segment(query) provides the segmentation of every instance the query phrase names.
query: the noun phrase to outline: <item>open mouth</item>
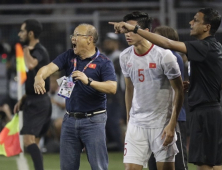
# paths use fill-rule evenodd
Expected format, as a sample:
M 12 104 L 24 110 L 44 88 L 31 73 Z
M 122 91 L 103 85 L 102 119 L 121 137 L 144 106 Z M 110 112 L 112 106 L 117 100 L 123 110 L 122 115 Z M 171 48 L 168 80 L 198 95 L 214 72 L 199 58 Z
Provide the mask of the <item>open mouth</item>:
M 73 48 L 76 48 L 76 44 L 73 44 Z

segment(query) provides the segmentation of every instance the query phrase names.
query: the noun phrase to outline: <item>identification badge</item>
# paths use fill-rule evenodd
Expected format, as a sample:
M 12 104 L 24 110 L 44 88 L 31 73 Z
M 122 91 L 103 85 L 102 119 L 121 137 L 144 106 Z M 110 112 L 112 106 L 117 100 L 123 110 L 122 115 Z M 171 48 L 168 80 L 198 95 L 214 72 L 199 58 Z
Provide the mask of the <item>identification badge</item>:
M 65 98 L 70 98 L 70 97 L 75 85 L 76 84 L 71 81 L 66 77 L 62 80 L 62 82 L 60 88 L 58 92 L 58 95 Z
M 67 77 L 65 76 L 62 77 L 56 80 L 59 87 L 60 86 L 61 86 L 63 79 Z

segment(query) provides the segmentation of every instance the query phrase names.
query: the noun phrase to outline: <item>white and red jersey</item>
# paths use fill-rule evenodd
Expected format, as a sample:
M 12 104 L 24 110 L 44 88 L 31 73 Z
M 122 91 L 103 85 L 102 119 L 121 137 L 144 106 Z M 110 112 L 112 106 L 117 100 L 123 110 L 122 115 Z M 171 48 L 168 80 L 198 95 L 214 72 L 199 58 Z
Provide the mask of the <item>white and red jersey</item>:
M 147 128 L 157 128 L 164 127 L 169 121 L 172 113 L 173 91 L 169 81 L 171 79 L 175 79 L 181 75 L 178 63 L 176 58 L 170 50 L 166 50 L 162 48 L 155 45 L 152 45 L 148 52 L 143 55 L 136 54 L 134 50 L 134 46 L 131 46 L 124 50 L 120 55 L 120 63 L 121 67 L 124 77 L 130 77 L 131 80 L 134 86 L 134 91 L 132 103 L 132 106 L 130 110 L 130 123 Z

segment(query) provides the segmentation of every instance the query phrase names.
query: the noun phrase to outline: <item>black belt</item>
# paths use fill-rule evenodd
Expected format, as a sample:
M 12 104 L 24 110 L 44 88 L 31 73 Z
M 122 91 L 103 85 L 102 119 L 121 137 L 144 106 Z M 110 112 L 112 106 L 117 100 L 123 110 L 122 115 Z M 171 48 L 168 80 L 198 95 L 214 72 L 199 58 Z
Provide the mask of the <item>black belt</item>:
M 83 113 L 85 112 L 70 112 L 66 111 L 67 114 L 72 117 L 79 118 L 84 118 L 91 117 L 95 115 L 104 113 L 107 111 L 105 110 L 100 110 L 102 111 L 88 112 Z

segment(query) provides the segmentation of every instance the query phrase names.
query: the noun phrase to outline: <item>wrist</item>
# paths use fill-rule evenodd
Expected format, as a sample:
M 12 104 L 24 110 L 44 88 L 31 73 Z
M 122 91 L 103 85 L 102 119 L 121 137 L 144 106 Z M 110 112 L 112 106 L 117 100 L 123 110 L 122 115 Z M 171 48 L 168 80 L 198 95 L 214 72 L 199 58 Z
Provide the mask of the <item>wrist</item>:
M 92 78 L 88 77 L 88 81 L 87 86 L 91 86 L 90 85 L 93 80 Z
M 35 81 L 37 79 L 43 79 L 43 76 L 41 74 L 37 74 L 35 77 Z
M 174 129 L 176 127 L 177 121 L 172 121 L 172 119 L 169 123 L 169 126 L 172 128 L 170 129 Z
M 138 30 L 140 27 L 141 26 L 137 25 L 134 27 L 133 33 L 135 33 L 136 34 Z

